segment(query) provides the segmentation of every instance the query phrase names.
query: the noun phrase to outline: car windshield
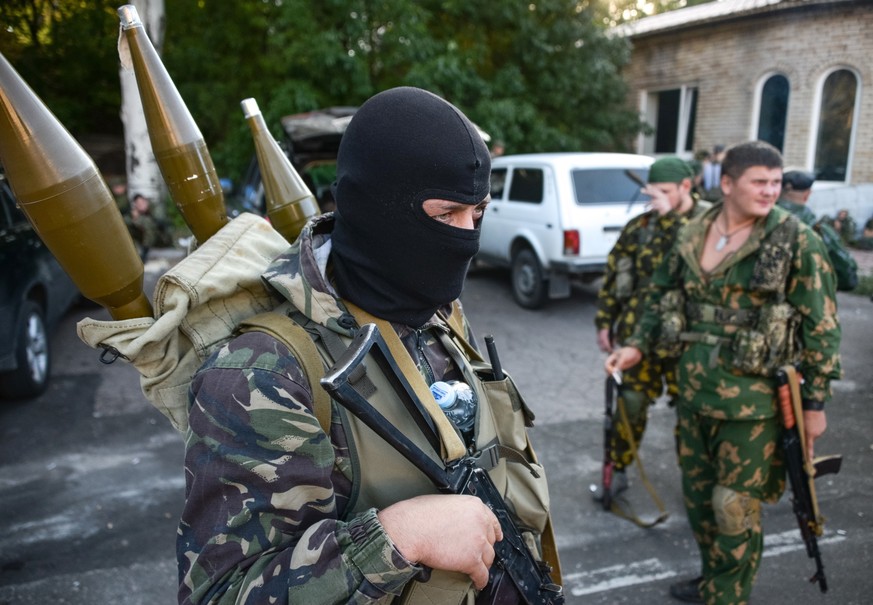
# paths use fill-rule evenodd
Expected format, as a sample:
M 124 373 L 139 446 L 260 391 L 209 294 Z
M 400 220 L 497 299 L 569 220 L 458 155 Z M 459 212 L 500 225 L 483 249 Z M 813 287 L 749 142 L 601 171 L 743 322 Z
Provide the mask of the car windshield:
M 601 204 L 615 202 L 627 203 L 633 200 L 639 200 L 642 196 L 640 191 L 641 185 L 633 180 L 626 172 L 630 171 L 643 183 L 647 181 L 648 168 L 602 168 L 600 169 L 577 169 L 572 171 L 572 177 L 577 205 Z

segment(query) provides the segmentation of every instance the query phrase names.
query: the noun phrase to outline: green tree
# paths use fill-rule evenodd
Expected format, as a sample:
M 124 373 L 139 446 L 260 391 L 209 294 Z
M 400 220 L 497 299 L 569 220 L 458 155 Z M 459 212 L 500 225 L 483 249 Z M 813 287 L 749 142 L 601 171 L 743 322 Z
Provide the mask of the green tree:
M 254 150 L 239 104 L 243 98 L 255 97 L 278 138 L 280 116 L 332 105 L 358 105 L 374 93 L 399 84 L 427 88 L 455 103 L 485 130 L 504 141 L 508 152 L 575 150 L 627 150 L 641 125 L 635 111 L 626 105 L 626 89 L 619 72 L 630 56 L 626 40 L 608 36 L 591 6 L 577 0 L 478 3 L 465 0 L 279 0 L 176 0 L 166 3 L 166 25 L 162 59 L 204 135 L 220 175 L 239 178 Z M 6 0 L 0 4 L 0 48 L 73 133 L 120 129 L 116 3 L 105 0 Z
M 118 57 L 115 42 L 118 30 L 118 21 L 115 11 L 118 3 L 110 0 L 3 0 L 0 4 L 0 50 L 70 132 L 77 136 L 84 134 L 121 134 L 121 125 L 119 117 L 120 95 L 117 71 Z
M 594 22 L 594 14 L 571 0 L 543 0 L 533 3 L 473 3 L 463 0 L 303 0 L 228 2 L 203 0 L 168 3 L 164 61 L 206 138 L 221 173 L 238 177 L 253 149 L 239 109 L 239 101 L 250 96 L 257 98 L 268 123 L 276 126 L 281 115 L 332 105 L 357 105 L 376 92 L 399 84 L 427 88 L 456 104 L 488 132 L 505 141 L 509 152 L 569 150 L 625 150 L 640 126 L 635 111 L 625 108 L 626 89 L 619 72 L 629 55 L 626 41 L 609 37 Z

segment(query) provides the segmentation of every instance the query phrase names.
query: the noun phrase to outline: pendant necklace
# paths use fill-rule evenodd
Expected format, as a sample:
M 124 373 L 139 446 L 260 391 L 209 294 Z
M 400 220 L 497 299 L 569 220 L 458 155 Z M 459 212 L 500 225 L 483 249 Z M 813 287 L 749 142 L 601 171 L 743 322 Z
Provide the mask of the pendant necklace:
M 728 233 L 724 231 L 719 227 L 717 218 L 712 222 L 720 236 L 715 245 L 715 250 L 720 253 L 727 245 L 731 237 L 757 220 L 757 218 L 753 218 Z

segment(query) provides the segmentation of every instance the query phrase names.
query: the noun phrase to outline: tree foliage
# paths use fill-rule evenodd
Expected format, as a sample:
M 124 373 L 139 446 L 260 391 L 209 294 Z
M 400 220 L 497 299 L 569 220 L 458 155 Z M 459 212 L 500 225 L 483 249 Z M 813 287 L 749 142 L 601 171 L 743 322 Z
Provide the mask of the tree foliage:
M 118 33 L 117 3 L 106 0 L 3 0 L 0 4 L 0 50 L 63 124 L 73 133 L 103 134 L 119 131 L 120 90 L 118 80 L 118 56 L 115 43 Z
M 358 105 L 374 93 L 400 84 L 424 87 L 452 101 L 494 137 L 504 140 L 508 153 L 563 150 L 626 150 L 640 126 L 636 112 L 626 105 L 626 89 L 619 72 L 630 56 L 626 40 L 607 36 L 592 6 L 573 0 L 479 3 L 465 0 L 211 0 L 176 0 L 167 3 L 163 61 L 204 135 L 220 174 L 237 178 L 254 150 L 239 104 L 243 98 L 255 97 L 277 136 L 279 116 L 334 105 Z M 116 44 L 118 3 L 101 0 L 3 0 L 0 48 L 37 92 L 73 132 L 116 127 L 119 103 Z

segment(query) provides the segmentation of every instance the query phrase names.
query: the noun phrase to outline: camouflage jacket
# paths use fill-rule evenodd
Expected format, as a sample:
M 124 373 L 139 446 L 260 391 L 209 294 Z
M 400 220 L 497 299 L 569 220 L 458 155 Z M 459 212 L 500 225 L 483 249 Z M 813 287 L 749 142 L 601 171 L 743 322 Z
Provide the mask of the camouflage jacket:
M 777 205 L 781 208 L 793 214 L 804 223 L 810 226 L 814 225 L 816 222 L 816 216 L 809 207 L 803 204 L 799 204 L 787 199 L 780 197 L 777 201 Z
M 720 203 L 689 224 L 680 232 L 676 245 L 655 273 L 643 317 L 627 344 L 647 352 L 654 344 L 659 326 L 659 303 L 669 291 L 681 289 L 687 302 L 733 309 L 757 310 L 782 298 L 801 316 L 797 336 L 801 350 L 800 369 L 804 378 L 801 394 L 805 400 L 824 402 L 830 398 L 830 381 L 841 376 L 839 352 L 840 330 L 837 316 L 834 273 L 821 240 L 810 228 L 798 222 L 797 235 L 791 243 L 786 279 L 781 283 L 768 283 L 753 290 L 749 287 L 762 252 L 769 244 L 774 230 L 786 221 L 795 219 L 779 207 L 773 208 L 765 220 L 756 224 L 744 246 L 709 273 L 702 272 L 699 261 L 709 227 L 722 208 Z M 685 348 L 679 363 L 680 400 L 707 416 L 736 419 L 773 417 L 776 412 L 774 397 L 775 386 L 772 378 L 740 372 L 733 367 L 731 346 L 716 346 L 702 342 L 691 342 Z M 688 321 L 686 329 L 728 339 L 735 334 L 737 327 L 716 322 Z
M 673 211 L 661 216 L 652 211 L 636 216 L 627 223 L 608 257 L 606 270 L 598 297 L 598 308 L 595 318 L 597 330 L 610 329 L 619 344 L 630 337 L 639 318 L 651 277 L 673 244 L 679 229 L 695 216 L 701 214 L 712 205 L 695 198 L 693 208 L 687 214 L 679 214 Z
M 328 441 L 311 411 L 312 394 L 300 366 L 283 345 L 262 332 L 250 332 L 237 337 L 207 360 L 192 381 L 185 461 L 186 501 L 177 538 L 181 603 L 387 603 L 412 579 L 425 571 L 405 560 L 390 542 L 373 509 L 347 516 L 353 477 L 346 435 L 335 411 Z M 355 324 L 325 277 L 333 221 L 329 214 L 311 221 L 295 244 L 272 264 L 264 278 L 312 320 L 350 338 Z M 431 334 L 440 324 L 437 316 L 417 331 L 404 326 L 394 326 L 424 376 L 447 380 L 462 378 L 443 348 Z

